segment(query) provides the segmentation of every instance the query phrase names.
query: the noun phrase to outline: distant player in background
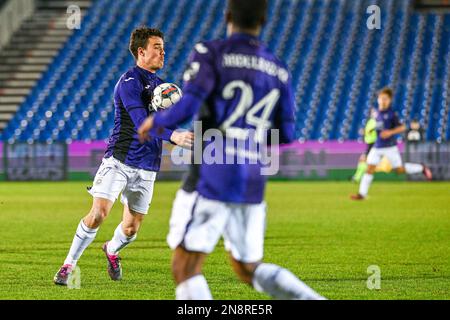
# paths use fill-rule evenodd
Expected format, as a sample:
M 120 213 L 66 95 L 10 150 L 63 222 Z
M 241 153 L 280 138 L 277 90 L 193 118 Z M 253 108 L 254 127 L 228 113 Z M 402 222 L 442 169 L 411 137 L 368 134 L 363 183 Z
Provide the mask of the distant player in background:
M 411 121 L 409 129 L 406 134 L 406 140 L 410 143 L 418 143 L 424 140 L 424 131 L 420 124 L 420 123 L 417 119 L 413 119 L 415 120 Z
M 213 251 L 219 239 L 223 236 L 235 271 L 240 279 L 260 291 L 279 299 L 323 299 L 289 271 L 279 266 L 262 262 L 266 219 L 266 205 L 263 201 L 266 177 L 261 174 L 261 162 L 250 164 L 247 159 L 246 164 L 205 164 L 191 166 L 191 174 L 178 192 L 173 206 L 168 239 L 169 246 L 174 250 L 172 269 L 177 284 L 176 299 L 212 299 L 207 282 L 202 273 L 202 267 L 207 255 Z M 283 63 L 261 44 L 258 38 L 266 18 L 267 0 L 229 0 L 226 17 L 228 24 L 228 39 L 197 44 L 191 57 L 190 66 L 186 72 L 183 98 L 169 110 L 157 113 L 146 121 L 139 131 L 143 138 L 147 138 L 149 129 L 181 124 L 195 115 L 202 121 L 203 127 L 220 129 L 229 139 L 233 134 L 246 143 L 250 142 L 249 130 L 258 128 L 263 135 L 269 128 L 280 129 L 280 143 L 289 143 L 294 140 L 295 123 L 294 114 L 295 104 L 288 71 Z M 238 147 L 232 151 L 217 142 L 224 154 L 242 155 L 244 150 Z M 211 147 L 215 140 L 206 145 Z
M 370 111 L 370 117 L 365 126 L 364 131 L 364 141 L 366 145 L 366 149 L 365 153 L 360 156 L 358 165 L 355 173 L 352 178 L 352 180 L 359 183 L 363 175 L 367 169 L 367 156 L 375 143 L 377 138 L 376 125 L 376 109 L 372 108 Z
M 93 205 L 88 215 L 81 220 L 76 231 L 71 247 L 63 265 L 54 277 L 55 285 L 67 285 L 68 278 L 74 269 L 83 252 L 93 241 L 101 224 L 108 215 L 119 195 L 124 208 L 122 221 L 117 227 L 111 240 L 105 243 L 102 248 L 106 257 L 108 268 L 108 272 L 112 280 L 120 280 L 122 276 L 122 270 L 119 256 L 119 251 L 135 240 L 139 229 L 151 202 L 156 175 L 160 168 L 162 145 L 163 140 L 168 141 L 181 146 L 190 147 L 193 140 L 193 134 L 186 132 L 177 132 L 170 129 L 164 129 L 152 133 L 152 138 L 144 144 L 140 144 L 137 133 L 137 129 L 153 110 L 151 104 L 153 90 L 163 82 L 155 73 L 164 66 L 164 35 L 160 30 L 143 27 L 134 30 L 131 36 L 129 49 L 136 60 L 136 65 L 122 76 L 116 85 L 114 94 L 115 112 L 114 128 L 102 163 L 95 177 L 93 186 L 89 191 L 93 197 Z
M 369 153 L 367 159 L 368 166 L 367 171 L 362 177 L 358 194 L 352 196 L 352 200 L 362 200 L 366 198 L 377 166 L 384 156 L 387 158 L 395 171 L 399 174 L 424 174 L 428 180 L 432 180 L 432 174 L 429 168 L 422 164 L 406 163 L 403 167 L 401 156 L 396 143 L 396 135 L 404 133 L 407 127 L 401 123 L 397 115 L 391 107 L 393 94 L 391 88 L 385 88 L 379 91 L 378 98 L 378 104 L 379 110 L 376 118 L 377 138 L 374 146 Z

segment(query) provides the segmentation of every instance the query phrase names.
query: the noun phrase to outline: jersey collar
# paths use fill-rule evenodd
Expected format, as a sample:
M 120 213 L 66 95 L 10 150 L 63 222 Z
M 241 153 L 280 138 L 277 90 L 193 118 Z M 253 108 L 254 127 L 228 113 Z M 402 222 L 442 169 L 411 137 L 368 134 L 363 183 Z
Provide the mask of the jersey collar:
M 139 72 L 143 75 L 144 75 L 145 78 L 149 80 L 153 80 L 157 77 L 156 74 L 157 73 L 153 73 L 138 66 L 136 66 L 136 68 L 138 71 Z
M 251 40 L 258 41 L 259 43 L 259 38 L 255 36 L 245 33 L 234 33 L 228 38 L 230 39 L 247 40 Z

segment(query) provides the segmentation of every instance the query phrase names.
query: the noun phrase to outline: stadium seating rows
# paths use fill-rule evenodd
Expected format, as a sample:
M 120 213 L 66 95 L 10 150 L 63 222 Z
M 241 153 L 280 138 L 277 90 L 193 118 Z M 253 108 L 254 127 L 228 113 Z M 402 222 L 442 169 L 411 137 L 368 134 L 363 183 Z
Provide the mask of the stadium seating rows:
M 360 138 L 359 132 L 367 119 L 370 108 L 376 104 L 376 90 L 385 85 L 391 85 L 395 90 L 394 107 L 406 122 L 414 118 L 418 119 L 426 129 L 427 140 L 446 140 L 450 138 L 450 15 L 414 13 L 409 0 L 366 0 L 356 1 L 334 0 L 271 0 L 268 23 L 261 37 L 276 54 L 287 62 L 292 74 L 298 108 L 296 129 L 299 140 L 354 140 Z M 130 32 L 137 26 L 144 24 L 161 28 L 166 34 L 166 65 L 160 76 L 168 81 L 179 83 L 190 51 L 196 42 L 225 36 L 225 26 L 223 15 L 225 2 L 221 0 L 157 0 L 115 1 L 99 0 L 94 2 L 82 23 L 82 28 L 75 31 L 22 105 L 1 136 L 2 140 L 43 141 L 102 140 L 108 137 L 113 126 L 114 110 L 112 98 L 115 82 L 134 62 L 127 49 Z M 366 25 L 368 6 L 375 3 L 381 7 L 383 29 L 369 30 Z

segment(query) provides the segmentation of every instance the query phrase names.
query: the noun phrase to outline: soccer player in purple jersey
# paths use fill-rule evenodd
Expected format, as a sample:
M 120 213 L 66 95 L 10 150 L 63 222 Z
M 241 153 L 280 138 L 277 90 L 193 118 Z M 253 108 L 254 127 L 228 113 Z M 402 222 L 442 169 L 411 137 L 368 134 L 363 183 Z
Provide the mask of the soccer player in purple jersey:
M 185 147 L 190 147 L 193 140 L 193 134 L 188 132 L 179 132 L 165 128 L 152 133 L 152 137 L 144 145 L 139 142 L 137 130 L 142 123 L 153 111 L 151 107 L 152 94 L 155 87 L 164 82 L 155 73 L 164 66 L 164 36 L 162 32 L 156 29 L 141 27 L 132 32 L 129 48 L 136 61 L 136 66 L 132 68 L 122 75 L 115 88 L 114 96 L 115 110 L 115 117 L 114 128 L 102 163 L 95 177 L 93 186 L 89 191 L 93 198 L 93 204 L 89 214 L 80 221 L 69 252 L 63 265 L 55 276 L 54 283 L 60 285 L 67 285 L 68 278 L 74 269 L 84 250 L 91 244 L 95 237 L 99 227 L 108 215 L 114 203 L 121 193 L 121 201 L 124 206 L 122 222 L 118 225 L 111 240 L 105 243 L 102 248 L 106 256 L 109 274 L 112 280 L 121 280 L 122 272 L 119 255 L 119 251 L 134 241 L 151 202 L 156 175 L 160 168 L 162 145 L 163 140 Z
M 224 145 L 217 138 L 202 145 L 204 158 L 208 147 L 217 147 L 216 152 L 235 158 L 249 156 L 241 147 L 260 137 L 267 135 L 269 129 L 279 129 L 280 143 L 289 143 L 294 140 L 295 123 L 294 112 L 294 98 L 287 69 L 258 39 L 266 18 L 267 0 L 229 0 L 226 18 L 229 37 L 225 40 L 219 40 L 197 44 L 191 57 L 190 65 L 184 76 L 185 83 L 183 98 L 170 109 L 148 118 L 139 130 L 142 140 L 148 139 L 148 130 L 180 124 L 194 116 L 202 123 L 203 130 L 221 132 L 228 138 L 244 142 L 234 149 Z M 206 280 L 202 273 L 202 266 L 206 256 L 212 252 L 221 236 L 225 238 L 225 246 L 230 255 L 233 267 L 240 279 L 260 291 L 279 299 L 323 299 L 289 271 L 279 266 L 262 262 L 266 216 L 266 204 L 263 200 L 266 178 L 261 172 L 262 164 L 259 160 L 224 164 L 203 162 L 191 166 L 191 171 L 177 195 L 173 205 L 168 244 L 174 251 L 172 270 L 177 285 L 176 299 L 213 299 Z M 249 134 L 252 130 L 256 130 L 256 135 Z M 196 136 L 194 144 L 199 143 Z
M 401 123 L 397 115 L 391 107 L 393 94 L 392 89 L 388 88 L 384 88 L 378 92 L 378 111 L 376 121 L 377 139 L 374 146 L 370 151 L 367 157 L 367 162 L 368 166 L 367 171 L 363 176 L 360 183 L 359 193 L 350 197 L 354 200 L 363 200 L 367 197 L 370 186 L 372 182 L 376 167 L 385 156 L 391 164 L 393 169 L 399 174 L 418 174 L 422 173 L 428 180 L 432 180 L 432 174 L 429 168 L 422 164 L 408 163 L 402 164 L 401 156 L 396 143 L 396 135 L 403 133 L 406 129 L 405 125 Z

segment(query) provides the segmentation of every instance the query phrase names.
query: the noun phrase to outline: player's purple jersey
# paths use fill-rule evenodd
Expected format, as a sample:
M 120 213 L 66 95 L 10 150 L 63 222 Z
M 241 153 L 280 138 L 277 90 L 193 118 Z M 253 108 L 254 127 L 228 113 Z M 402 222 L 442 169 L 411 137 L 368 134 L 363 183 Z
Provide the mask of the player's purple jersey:
M 132 167 L 152 171 L 159 171 L 160 167 L 162 148 L 162 140 L 170 140 L 171 130 L 165 129 L 159 136 L 151 138 L 148 142 L 141 144 L 138 138 L 137 130 L 142 123 L 153 111 L 151 104 L 153 89 L 164 82 L 154 74 L 137 66 L 135 66 L 123 75 L 115 86 L 114 94 L 115 114 L 115 118 L 113 131 L 109 141 L 105 157 L 108 158 L 112 156 L 123 163 Z
M 263 46 L 257 38 L 246 34 L 235 34 L 227 39 L 197 44 L 191 57 L 189 67 L 185 73 L 184 99 L 163 114 L 156 114 L 154 124 L 161 124 L 174 118 L 184 119 L 180 115 L 188 106 L 187 97 L 196 97 L 204 102 L 197 117 L 203 123 L 203 129 L 216 128 L 224 132 L 235 132 L 238 136 L 247 129 L 261 128 L 266 135 L 268 129 L 280 129 L 280 143 L 290 143 L 294 138 L 294 98 L 291 87 L 289 73 L 285 65 Z M 260 161 L 251 165 L 247 158 L 244 164 L 209 164 L 204 162 L 198 167 L 197 191 L 206 198 L 232 203 L 261 203 L 264 197 L 266 178 L 261 172 L 262 165 Z M 223 154 L 229 153 L 224 142 Z M 204 143 L 204 148 L 208 148 L 208 143 Z M 250 138 L 244 139 L 248 143 Z M 239 153 L 238 146 L 235 153 Z
M 384 130 L 389 130 L 397 127 L 402 124 L 399 119 L 395 111 L 391 108 L 384 111 L 377 111 L 376 122 L 377 139 L 375 143 L 375 148 L 384 148 L 394 146 L 396 145 L 396 137 L 392 136 L 386 139 L 381 138 L 381 134 L 380 133 Z

